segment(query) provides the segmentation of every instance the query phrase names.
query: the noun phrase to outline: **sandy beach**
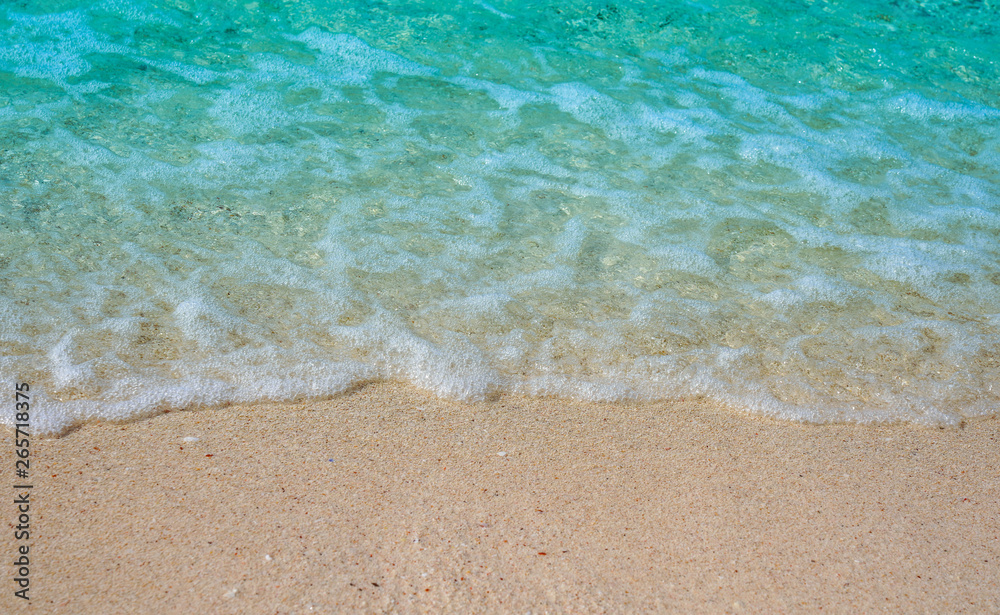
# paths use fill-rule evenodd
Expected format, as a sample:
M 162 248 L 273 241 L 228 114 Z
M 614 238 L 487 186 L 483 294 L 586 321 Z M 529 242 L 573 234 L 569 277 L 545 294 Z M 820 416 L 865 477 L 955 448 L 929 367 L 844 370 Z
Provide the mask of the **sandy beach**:
M 628 612 L 792 613 L 801 612 L 1000 613 L 1000 485 L 997 455 L 1000 423 L 993 418 L 950 430 L 899 426 L 812 426 L 761 419 L 694 400 L 648 404 L 597 404 L 507 396 L 474 405 L 440 400 L 411 387 L 383 382 L 322 402 L 253 405 L 175 412 L 128 424 L 88 424 L 60 438 L 35 441 L 31 605 L 14 598 L 10 565 L 2 604 L 5 612 L 61 613 Z M 15 550 L 12 532 L 5 532 L 5 554 Z

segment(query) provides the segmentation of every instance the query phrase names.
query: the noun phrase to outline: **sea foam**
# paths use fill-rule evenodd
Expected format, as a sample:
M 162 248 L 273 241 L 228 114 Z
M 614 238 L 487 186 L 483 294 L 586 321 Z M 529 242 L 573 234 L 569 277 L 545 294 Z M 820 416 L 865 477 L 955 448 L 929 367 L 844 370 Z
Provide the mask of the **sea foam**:
M 481 400 L 502 392 L 599 400 L 653 400 L 703 396 L 738 409 L 801 422 L 896 421 L 942 426 L 997 412 L 1000 359 L 1000 78 L 982 50 L 982 31 L 1000 22 L 987 6 L 959 13 L 948 6 L 900 7 L 874 16 L 835 6 L 824 12 L 724 3 L 653 8 L 628 2 L 596 9 L 578 1 L 531 9 L 512 1 L 450 6 L 420 3 L 377 8 L 302 2 L 268 14 L 246 7 L 222 12 L 134 3 L 83 4 L 53 15 L 5 9 L 0 19 L 0 225 L 0 374 L 36 390 L 34 428 L 52 434 L 89 420 L 123 420 L 201 405 L 326 397 L 374 380 L 399 379 L 450 399 Z

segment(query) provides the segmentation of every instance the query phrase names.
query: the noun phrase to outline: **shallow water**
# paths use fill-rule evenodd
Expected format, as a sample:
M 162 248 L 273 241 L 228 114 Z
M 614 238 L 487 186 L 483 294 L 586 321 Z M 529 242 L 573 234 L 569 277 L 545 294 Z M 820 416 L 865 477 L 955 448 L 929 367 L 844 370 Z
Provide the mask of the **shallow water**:
M 498 391 L 607 400 L 702 396 L 755 412 L 799 421 L 902 421 L 938 425 L 996 413 L 1000 378 L 1000 71 L 996 62 L 1000 9 L 985 2 L 821 2 L 551 3 L 535 9 L 518 2 L 254 2 L 222 10 L 207 2 L 66 2 L 5 4 L 0 13 L 0 372 L 37 390 L 35 429 L 50 432 L 92 418 L 122 419 L 201 404 L 326 396 L 371 379 L 399 378 L 446 397 L 478 400 Z

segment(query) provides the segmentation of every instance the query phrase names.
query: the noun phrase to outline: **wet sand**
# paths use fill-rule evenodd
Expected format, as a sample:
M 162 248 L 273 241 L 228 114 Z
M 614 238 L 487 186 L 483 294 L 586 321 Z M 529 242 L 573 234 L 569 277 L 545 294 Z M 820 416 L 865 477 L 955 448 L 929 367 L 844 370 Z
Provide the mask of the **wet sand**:
M 328 401 L 228 407 L 166 414 L 130 424 L 89 424 L 59 438 L 33 441 L 31 606 L 13 597 L 12 567 L 8 565 L 2 610 L 33 613 L 650 612 L 769 613 L 816 612 L 1000 613 L 1000 420 L 989 419 L 946 430 L 904 426 L 810 426 L 760 419 L 695 400 L 650 404 L 599 404 L 505 397 L 475 405 L 444 401 L 407 386 L 382 383 Z M 13 530 L 5 533 L 4 552 L 14 555 Z

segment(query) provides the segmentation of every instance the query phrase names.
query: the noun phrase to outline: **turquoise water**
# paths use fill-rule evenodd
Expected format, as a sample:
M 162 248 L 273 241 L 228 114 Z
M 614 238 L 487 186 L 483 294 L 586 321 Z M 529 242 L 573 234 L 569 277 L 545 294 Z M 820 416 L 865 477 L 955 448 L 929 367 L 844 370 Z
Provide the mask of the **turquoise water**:
M 0 371 L 6 381 L 29 381 L 38 392 L 36 429 L 51 432 L 91 419 L 124 419 L 206 404 L 328 396 L 375 378 L 403 380 L 445 397 L 474 400 L 505 392 L 602 400 L 707 397 L 745 410 L 800 421 L 902 421 L 940 426 L 996 412 L 1000 392 L 1000 243 L 1000 9 L 992 2 L 512 2 L 252 2 L 244 4 L 181 1 L 5 3 L 0 9 Z

